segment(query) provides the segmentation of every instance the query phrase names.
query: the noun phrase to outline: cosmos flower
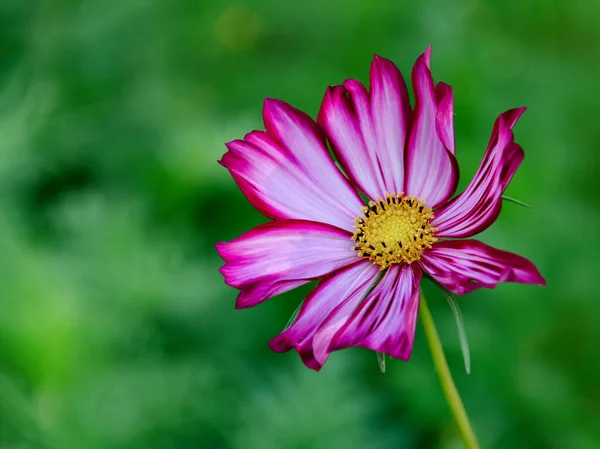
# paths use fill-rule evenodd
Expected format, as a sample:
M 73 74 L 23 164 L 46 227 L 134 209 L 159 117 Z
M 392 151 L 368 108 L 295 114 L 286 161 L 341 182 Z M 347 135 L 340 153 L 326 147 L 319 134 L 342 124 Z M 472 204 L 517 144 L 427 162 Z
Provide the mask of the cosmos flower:
M 415 102 L 412 109 L 403 77 L 393 62 L 375 55 L 370 71 L 370 92 L 356 79 L 327 89 L 318 118 L 318 124 L 302 112 L 281 101 L 266 99 L 263 110 L 265 131 L 252 131 L 242 140 L 231 141 L 220 163 L 229 170 L 238 186 L 254 207 L 272 221 L 254 228 L 233 241 L 216 245 L 225 263 L 221 270 L 227 284 L 240 290 L 235 308 L 247 308 L 314 280 L 321 280 L 304 302 L 294 323 L 269 343 L 272 350 L 280 352 L 296 349 L 307 366 L 319 371 L 332 351 L 353 347 L 362 347 L 408 361 L 412 350 L 420 296 L 420 282 L 425 275 L 458 296 L 482 287 L 493 288 L 500 282 L 546 283 L 534 265 L 527 259 L 468 238 L 488 228 L 500 214 L 503 192 L 523 159 L 523 149 L 515 143 L 512 128 L 526 108 L 512 109 L 498 116 L 481 165 L 465 191 L 453 198 L 459 178 L 453 127 L 453 95 L 450 85 L 432 82 L 429 48 L 416 62 L 411 73 Z M 327 138 L 340 168 L 328 152 Z

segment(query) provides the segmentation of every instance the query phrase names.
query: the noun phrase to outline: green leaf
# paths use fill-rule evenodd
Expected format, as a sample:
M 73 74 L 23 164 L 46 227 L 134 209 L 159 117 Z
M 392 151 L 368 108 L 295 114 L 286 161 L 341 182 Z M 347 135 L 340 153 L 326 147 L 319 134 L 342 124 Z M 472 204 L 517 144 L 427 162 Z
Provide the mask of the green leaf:
M 511 197 L 504 195 L 502 195 L 502 199 L 525 207 L 530 209 L 533 207 L 521 201 Z
M 298 316 L 303 304 L 303 300 L 298 306 L 288 321 L 284 329 L 284 331 L 288 329 L 291 326 Z
M 471 366 L 470 361 L 470 351 L 467 337 L 461 312 L 456 298 L 452 293 L 447 290 L 442 288 L 442 290 L 453 312 L 457 326 L 460 345 L 462 350 L 466 373 L 470 375 L 470 370 Z
M 385 354 L 384 353 L 376 352 L 377 356 L 378 363 L 380 370 L 382 374 L 385 374 L 386 368 Z

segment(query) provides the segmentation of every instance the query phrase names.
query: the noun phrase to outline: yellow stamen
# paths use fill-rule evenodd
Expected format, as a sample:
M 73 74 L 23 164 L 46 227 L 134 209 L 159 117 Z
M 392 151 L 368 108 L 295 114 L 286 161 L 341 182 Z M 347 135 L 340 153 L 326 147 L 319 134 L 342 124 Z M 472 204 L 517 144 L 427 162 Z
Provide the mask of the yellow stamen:
M 364 217 L 357 217 L 353 239 L 356 243 L 355 249 L 360 257 L 364 257 L 380 265 L 382 270 L 393 264 L 410 263 L 420 260 L 421 252 L 426 248 L 430 248 L 437 239 L 434 235 L 435 228 L 430 225 L 430 220 L 434 217 L 432 209 L 425 207 L 425 202 L 414 196 L 405 196 L 401 194 L 386 194 L 386 200 L 370 201 L 368 205 L 363 207 Z

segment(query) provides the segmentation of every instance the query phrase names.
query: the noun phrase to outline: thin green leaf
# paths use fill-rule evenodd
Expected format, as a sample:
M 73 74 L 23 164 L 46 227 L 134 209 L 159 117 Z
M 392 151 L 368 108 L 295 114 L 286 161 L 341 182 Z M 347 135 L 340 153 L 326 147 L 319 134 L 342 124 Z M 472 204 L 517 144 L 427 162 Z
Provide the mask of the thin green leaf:
M 529 205 L 528 204 L 514 198 L 504 195 L 502 195 L 502 199 L 525 207 L 530 209 L 533 207 Z
M 379 367 L 382 374 L 385 374 L 386 368 L 385 354 L 383 353 L 378 352 L 376 353 Z
M 289 320 L 288 321 L 284 329 L 284 331 L 288 329 L 291 326 L 298 316 L 300 312 L 303 302 L 301 302 L 293 313 Z
M 460 344 L 463 355 L 466 373 L 470 375 L 470 370 L 471 366 L 470 361 L 470 351 L 467 337 L 461 312 L 457 301 L 453 294 L 445 289 L 442 290 L 453 312 L 457 326 L 459 339 Z

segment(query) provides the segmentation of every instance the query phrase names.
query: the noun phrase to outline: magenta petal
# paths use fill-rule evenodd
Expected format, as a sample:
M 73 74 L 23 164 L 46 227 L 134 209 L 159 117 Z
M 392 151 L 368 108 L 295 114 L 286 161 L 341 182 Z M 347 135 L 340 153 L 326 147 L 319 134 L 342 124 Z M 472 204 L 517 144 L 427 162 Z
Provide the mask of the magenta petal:
M 419 286 L 421 278 L 421 271 L 417 264 L 400 266 L 394 265 L 388 269 L 381 281 L 334 336 L 329 346 L 330 351 L 357 346 L 366 348 L 405 360 L 409 359 L 412 351 L 419 301 Z M 318 342 L 321 329 L 314 338 L 315 355 L 318 355 Z M 325 330 L 329 324 L 330 319 L 320 327 Z
M 482 287 L 493 288 L 500 282 L 512 282 L 545 285 L 546 282 L 537 269 L 530 261 L 518 255 L 497 249 L 476 240 L 452 240 L 437 243 L 430 249 L 422 253 L 420 263 L 424 271 L 445 288 L 459 296 Z
M 229 169 L 236 182 L 249 201 L 262 213 L 271 219 L 301 219 L 331 224 L 352 231 L 353 223 L 363 204 L 358 194 L 335 165 L 328 152 L 322 130 L 307 115 L 278 100 L 266 100 L 263 113 L 267 132 L 255 131 L 247 135 L 244 140 L 237 140 L 226 144 L 229 150 L 220 162 Z
M 335 322 L 341 322 L 340 327 L 363 299 L 371 288 L 377 279 L 379 271 L 378 267 L 366 261 L 359 262 L 330 274 L 312 291 L 306 299 L 296 320 L 290 327 L 272 340 L 269 345 L 273 351 L 284 352 L 293 349 L 297 350 L 305 364 L 312 369 L 319 370 L 327 358 L 328 353 L 320 353 L 317 360 L 313 351 L 313 338 L 319 327 L 328 317 L 335 316 Z M 320 336 L 322 341 L 327 331 L 320 330 Z M 330 338 L 334 335 L 330 332 Z M 329 342 L 327 340 L 325 350 Z
M 341 85 L 327 88 L 318 118 L 319 123 L 326 129 L 332 144 L 332 148 L 341 166 L 357 186 L 371 198 L 375 198 L 381 195 L 386 189 L 382 173 L 378 165 L 376 153 L 366 145 L 361 126 L 356 116 L 355 107 L 346 90 Z M 363 120 L 362 126 L 367 127 Z M 365 93 L 365 104 L 367 94 Z
M 472 236 L 484 230 L 492 224 L 499 215 L 502 204 L 502 195 L 524 157 L 523 151 L 519 145 L 514 142 L 514 135 L 511 129 L 526 108 L 519 108 L 502 113 L 496 121 L 488 147 L 481 164 L 473 179 L 464 192 L 435 211 L 435 216 L 431 224 L 437 228 L 436 237 L 445 238 L 460 238 Z
M 440 81 L 436 86 L 436 98 L 437 104 L 436 125 L 436 129 L 439 138 L 443 145 L 453 154 L 455 154 L 454 120 L 453 97 L 452 87 Z
M 402 192 L 404 183 L 404 151 L 410 107 L 406 85 L 400 72 L 391 61 L 375 56 L 370 71 L 371 93 L 357 80 L 346 80 L 343 86 L 330 87 L 326 92 L 318 119 L 319 123 L 325 128 L 332 142 L 332 146 L 342 166 L 351 179 L 371 198 L 384 197 L 386 192 Z
M 332 226 L 320 223 L 296 220 L 280 220 L 261 225 L 247 232 L 231 242 L 219 243 L 215 246 L 226 264 L 220 270 L 227 284 L 241 290 L 236 303 L 236 308 L 252 307 L 269 298 L 321 277 L 337 269 L 356 262 L 357 254 L 352 248 L 353 244 L 350 234 Z
M 409 118 L 411 111 L 406 84 L 398 68 L 390 60 L 375 56 L 370 69 L 371 95 L 371 114 L 377 138 L 379 159 L 385 179 L 385 183 L 389 192 L 401 193 L 404 183 L 404 150 Z
M 452 125 L 452 118 L 448 116 L 452 111 L 452 95 L 450 90 L 442 86 L 439 91 L 439 106 L 431 73 L 429 67 L 430 47 L 426 52 L 417 59 L 412 72 L 413 86 L 415 93 L 415 109 L 413 113 L 413 121 L 407 147 L 407 161 L 405 187 L 405 193 L 409 195 L 415 195 L 426 202 L 428 207 L 434 208 L 445 202 L 455 191 L 458 181 L 458 165 L 453 154 L 454 142 L 453 132 L 447 128 Z

